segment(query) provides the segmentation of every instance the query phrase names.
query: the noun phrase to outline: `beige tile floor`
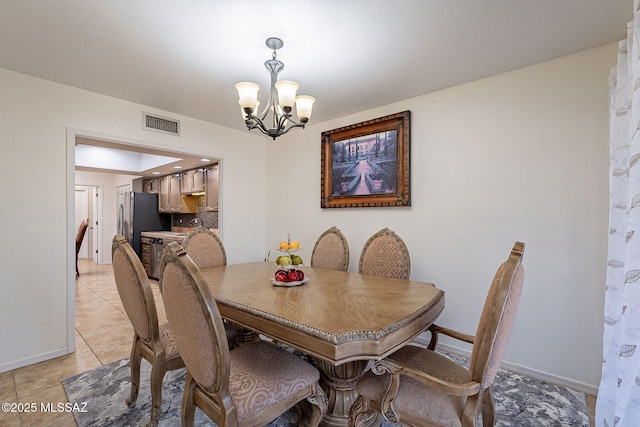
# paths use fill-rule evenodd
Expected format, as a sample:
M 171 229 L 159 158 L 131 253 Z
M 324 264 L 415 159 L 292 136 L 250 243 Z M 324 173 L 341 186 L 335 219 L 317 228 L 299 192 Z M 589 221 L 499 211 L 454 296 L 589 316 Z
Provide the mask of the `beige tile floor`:
M 63 379 L 115 361 L 129 356 L 133 337 L 133 330 L 125 313 L 116 289 L 111 265 L 95 265 L 92 261 L 81 259 L 79 263 L 80 276 L 76 282 L 76 351 L 72 354 L 0 374 L 0 402 L 36 403 L 38 407 L 42 403 L 68 402 L 61 383 Z M 39 426 L 63 427 L 77 425 L 71 413 L 45 413 L 38 411 L 31 413 L 8 413 L 0 412 L 0 426 L 5 427 Z M 156 281 L 151 281 L 160 322 L 166 321 L 166 317 Z M 593 421 L 595 402 L 595 396 L 587 396 L 591 421 L 595 425 Z
M 79 263 L 80 276 L 76 281 L 76 351 L 72 354 L 0 374 L 0 402 L 36 403 L 39 409 L 40 403 L 50 403 L 67 402 L 67 398 L 61 383 L 66 378 L 129 356 L 133 337 L 133 329 L 125 313 L 116 288 L 111 265 L 95 265 L 92 261 L 81 259 Z M 36 426 L 59 426 L 63 427 L 77 425 L 71 413 L 45 413 L 38 411 L 33 413 L 8 413 L 0 412 L 0 427 Z M 151 281 L 156 299 L 156 304 L 160 322 L 167 321 L 158 290 L 157 282 Z

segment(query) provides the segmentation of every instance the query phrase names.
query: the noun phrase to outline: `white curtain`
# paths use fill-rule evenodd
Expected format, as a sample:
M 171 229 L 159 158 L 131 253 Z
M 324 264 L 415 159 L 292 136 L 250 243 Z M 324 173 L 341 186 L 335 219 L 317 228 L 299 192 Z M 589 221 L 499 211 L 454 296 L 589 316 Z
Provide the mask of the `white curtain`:
M 638 41 L 640 21 L 637 11 L 639 0 L 634 0 L 634 20 L 627 27 L 627 40 L 620 42 L 617 67 L 613 69 L 610 78 L 610 220 L 608 250 L 608 260 L 605 297 L 605 316 L 602 376 L 596 406 L 596 426 L 601 427 L 640 427 L 640 63 L 638 57 Z

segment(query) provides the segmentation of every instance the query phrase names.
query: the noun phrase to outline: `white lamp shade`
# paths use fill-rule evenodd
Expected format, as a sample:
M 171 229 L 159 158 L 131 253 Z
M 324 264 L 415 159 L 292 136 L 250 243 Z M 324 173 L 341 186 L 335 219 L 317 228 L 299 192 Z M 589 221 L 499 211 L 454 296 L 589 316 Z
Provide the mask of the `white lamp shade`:
M 288 107 L 293 108 L 296 100 L 296 92 L 299 86 L 297 83 L 289 81 L 279 81 L 275 84 L 278 94 L 278 99 L 280 107 Z
M 235 87 L 238 91 L 239 97 L 239 101 L 242 108 L 249 108 L 253 109 L 257 108 L 258 101 L 257 96 L 260 86 L 254 83 L 248 82 L 240 82 L 235 85 Z
M 245 119 L 245 122 L 248 118 L 248 115 L 242 106 L 240 101 L 238 101 L 241 107 L 241 113 L 244 121 Z M 260 103 L 258 100 L 256 103 L 255 110 L 257 110 L 260 104 Z M 254 114 L 257 114 L 257 112 L 254 112 Z
M 313 103 L 315 102 L 315 98 L 308 96 L 304 95 L 296 96 L 296 106 L 298 118 L 301 119 L 305 118 L 308 119 L 311 117 Z

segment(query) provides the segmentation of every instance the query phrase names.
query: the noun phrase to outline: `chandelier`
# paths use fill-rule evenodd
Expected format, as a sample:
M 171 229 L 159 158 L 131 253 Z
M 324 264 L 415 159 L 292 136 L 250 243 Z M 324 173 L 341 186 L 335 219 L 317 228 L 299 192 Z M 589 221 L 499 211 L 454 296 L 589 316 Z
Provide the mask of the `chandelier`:
M 266 40 L 266 46 L 273 50 L 272 59 L 265 62 L 266 69 L 270 73 L 271 79 L 269 99 L 262 113 L 258 114 L 258 108 L 260 104 L 258 100 L 258 93 L 260 86 L 251 82 L 239 82 L 234 86 L 238 91 L 240 104 L 244 121 L 249 130 L 256 129 L 274 139 L 279 136 L 284 134 L 293 128 L 298 127 L 304 128 L 310 117 L 315 100 L 312 96 L 300 95 L 296 96 L 296 92 L 299 87 L 297 83 L 290 81 L 277 81 L 278 73 L 283 70 L 284 66 L 283 62 L 277 60 L 276 50 L 280 49 L 284 43 L 280 38 L 271 37 Z M 293 120 L 292 111 L 295 104 L 298 120 Z M 272 117 L 267 119 L 268 114 Z

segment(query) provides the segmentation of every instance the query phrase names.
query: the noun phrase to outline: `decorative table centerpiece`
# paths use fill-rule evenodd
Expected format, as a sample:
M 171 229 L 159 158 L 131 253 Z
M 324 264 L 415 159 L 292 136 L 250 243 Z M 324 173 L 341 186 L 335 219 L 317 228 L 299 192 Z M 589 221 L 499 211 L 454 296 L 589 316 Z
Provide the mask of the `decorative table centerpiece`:
M 278 269 L 275 273 L 274 279 L 272 279 L 272 283 L 277 286 L 298 286 L 307 283 L 308 279 L 305 276 L 303 271 L 298 269 L 299 266 L 302 266 L 303 262 L 300 256 L 292 253 L 298 251 L 300 248 L 300 241 L 291 241 L 289 234 L 287 237 L 287 241 L 280 242 L 278 249 L 283 255 L 278 256 L 275 262 Z

